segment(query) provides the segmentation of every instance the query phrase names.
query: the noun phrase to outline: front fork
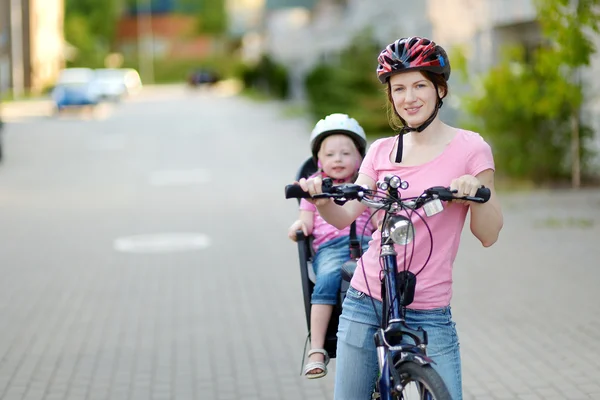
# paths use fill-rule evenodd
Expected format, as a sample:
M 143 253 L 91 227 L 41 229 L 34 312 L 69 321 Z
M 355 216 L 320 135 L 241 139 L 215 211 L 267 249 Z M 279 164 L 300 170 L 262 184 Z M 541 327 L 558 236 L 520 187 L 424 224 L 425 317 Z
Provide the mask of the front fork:
M 377 388 L 371 399 L 386 400 L 392 400 L 392 394 L 391 385 L 390 364 L 387 356 L 389 352 L 386 347 L 383 340 L 383 330 L 379 329 L 375 335 L 375 340 L 380 373 Z
M 402 362 L 416 362 L 422 365 L 433 363 L 433 360 L 426 356 L 427 334 L 422 328 L 412 329 L 406 325 L 400 308 L 401 301 L 398 297 L 398 293 L 396 253 L 393 244 L 383 244 L 381 255 L 383 259 L 384 271 L 386 282 L 384 289 L 389 308 L 384 305 L 383 312 L 389 311 L 389 315 L 382 315 L 385 328 L 378 329 L 374 337 L 377 353 L 379 368 L 378 390 L 373 394 L 373 399 L 386 400 L 393 400 L 393 393 L 403 391 L 401 379 L 396 370 L 394 363 L 394 355 L 400 351 Z M 399 343 L 404 335 L 408 336 L 415 342 L 416 346 L 409 345 L 403 346 Z M 392 344 L 388 341 L 394 339 Z
M 422 332 L 425 336 L 425 342 L 415 346 L 410 345 L 404 346 L 400 345 L 394 346 L 390 346 L 385 340 L 386 333 L 383 329 L 379 329 L 375 335 L 375 340 L 380 372 L 377 385 L 377 389 L 373 394 L 372 399 L 385 400 L 393 400 L 395 396 L 401 393 L 403 389 L 402 378 L 398 372 L 394 363 L 395 355 L 400 353 L 400 364 L 408 362 L 413 362 L 422 365 L 434 364 L 433 360 L 425 355 L 426 343 L 426 332 L 419 328 L 416 332 Z M 414 332 L 403 332 L 412 337 L 415 330 L 410 330 Z
M 386 291 L 382 294 L 389 305 L 389 308 L 383 303 L 382 312 L 391 315 L 382 315 L 383 326 L 386 326 L 388 321 L 400 320 L 400 309 L 399 304 L 396 300 L 390 301 L 387 299 L 396 299 L 397 287 L 396 273 L 397 267 L 396 258 L 397 254 L 393 244 L 389 242 L 389 238 L 383 239 L 388 243 L 382 245 L 381 253 L 380 257 L 382 258 L 386 283 L 382 289 Z M 385 333 L 384 329 L 378 329 L 374 337 L 377 353 L 379 368 L 379 374 L 378 389 L 374 394 L 374 399 L 385 400 L 392 400 L 392 389 L 391 391 L 392 380 L 391 371 L 395 369 L 393 365 L 390 349 L 385 340 Z M 394 379 L 397 385 L 401 382 L 398 380 Z

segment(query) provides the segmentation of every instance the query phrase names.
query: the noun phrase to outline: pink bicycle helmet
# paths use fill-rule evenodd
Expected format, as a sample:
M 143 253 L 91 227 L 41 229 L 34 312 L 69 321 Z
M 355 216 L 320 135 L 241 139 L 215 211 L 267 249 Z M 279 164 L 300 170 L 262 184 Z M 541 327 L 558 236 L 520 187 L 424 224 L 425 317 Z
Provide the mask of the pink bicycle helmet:
M 381 83 L 387 83 L 389 77 L 396 73 L 412 70 L 423 70 L 442 75 L 446 81 L 449 79 L 451 70 L 447 54 L 443 48 L 427 38 L 417 37 L 400 38 L 387 46 L 379 55 L 378 60 L 377 74 Z

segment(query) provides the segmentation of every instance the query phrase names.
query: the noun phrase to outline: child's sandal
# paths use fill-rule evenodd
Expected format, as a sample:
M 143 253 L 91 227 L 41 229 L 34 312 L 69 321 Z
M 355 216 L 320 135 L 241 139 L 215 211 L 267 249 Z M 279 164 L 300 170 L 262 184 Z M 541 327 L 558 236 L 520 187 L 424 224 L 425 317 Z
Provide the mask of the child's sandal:
M 311 349 L 308 353 L 308 357 L 314 354 L 319 353 L 323 354 L 325 358 L 324 362 L 318 361 L 310 362 L 305 365 L 304 371 L 304 375 L 309 379 L 315 379 L 323 377 L 327 374 L 327 366 L 330 360 L 330 358 L 326 350 L 322 349 Z M 319 369 L 322 371 L 318 373 L 309 373 L 314 370 Z

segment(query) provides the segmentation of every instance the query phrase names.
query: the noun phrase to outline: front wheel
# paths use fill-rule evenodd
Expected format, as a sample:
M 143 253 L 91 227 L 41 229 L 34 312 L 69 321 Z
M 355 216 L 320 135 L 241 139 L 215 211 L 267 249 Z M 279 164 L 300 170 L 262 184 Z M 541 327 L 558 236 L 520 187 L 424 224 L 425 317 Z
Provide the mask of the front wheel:
M 397 366 L 396 370 L 401 380 L 402 392 L 395 395 L 394 400 L 452 400 L 449 392 L 445 384 L 439 374 L 429 365 L 421 365 L 414 362 L 404 362 Z M 380 398 L 380 393 L 372 397 L 376 399 Z

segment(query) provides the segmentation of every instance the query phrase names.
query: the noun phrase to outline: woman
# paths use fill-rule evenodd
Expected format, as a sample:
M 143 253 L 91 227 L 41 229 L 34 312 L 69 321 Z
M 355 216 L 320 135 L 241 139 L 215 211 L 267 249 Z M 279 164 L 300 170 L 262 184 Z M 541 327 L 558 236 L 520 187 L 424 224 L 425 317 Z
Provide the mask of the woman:
M 426 220 L 432 232 L 434 246 L 432 254 L 424 269 L 419 272 L 414 300 L 409 306 L 405 317 L 409 326 L 421 326 L 428 332 L 428 354 L 435 362 L 434 367 L 443 378 L 454 400 L 462 400 L 461 368 L 458 337 L 451 315 L 450 302 L 452 294 L 452 270 L 467 213 L 470 209 L 470 230 L 485 247 L 491 246 L 497 239 L 503 223 L 502 213 L 494 188 L 494 163 L 490 147 L 479 134 L 449 126 L 439 119 L 438 112 L 448 91 L 447 81 L 450 75 L 450 64 L 445 50 L 427 38 L 411 37 L 397 40 L 385 48 L 379 55 L 377 73 L 380 82 L 387 86 L 388 100 L 402 128 L 399 135 L 375 141 L 369 149 L 361 166 L 356 183 L 375 190 L 376 182 L 392 172 L 410 184 L 409 188 L 401 193 L 403 197 L 417 196 L 425 189 L 434 186 L 448 186 L 457 191 L 457 196 L 474 196 L 482 184 L 491 190 L 491 199 L 485 204 L 473 204 L 459 200 L 446 204 L 444 211 Z M 377 230 L 354 275 L 344 303 L 338 331 L 338 339 L 335 400 L 369 400 L 379 372 L 373 336 L 380 323 L 376 317 L 381 314 L 380 272 L 379 253 L 381 242 L 381 233 Z M 367 207 L 356 201 L 349 202 L 342 208 L 328 199 L 311 200 L 325 220 L 340 229 L 350 224 Z M 414 217 L 415 243 L 410 270 L 417 273 L 426 262 L 431 243 L 425 228 L 419 217 Z M 299 181 L 302 188 L 312 194 L 320 193 L 322 180 L 318 178 Z M 404 268 L 404 252 L 400 251 L 397 259 L 399 270 Z M 375 301 L 377 313 L 371 304 Z

